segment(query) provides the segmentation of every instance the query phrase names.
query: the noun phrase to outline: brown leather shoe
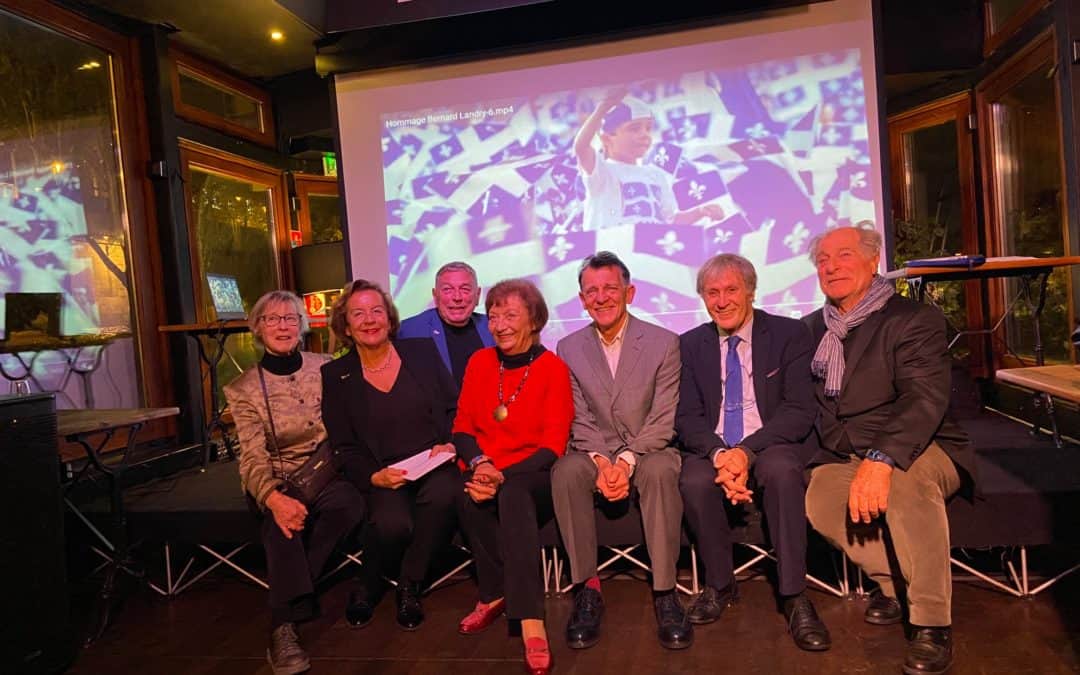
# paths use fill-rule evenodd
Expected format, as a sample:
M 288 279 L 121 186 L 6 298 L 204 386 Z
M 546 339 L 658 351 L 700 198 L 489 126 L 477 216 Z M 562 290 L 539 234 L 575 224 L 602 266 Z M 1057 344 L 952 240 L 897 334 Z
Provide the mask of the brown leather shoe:
M 266 654 L 274 675 L 294 675 L 308 671 L 310 667 L 310 658 L 300 645 L 299 638 L 293 623 L 283 623 L 273 630 L 271 636 L 271 644 Z

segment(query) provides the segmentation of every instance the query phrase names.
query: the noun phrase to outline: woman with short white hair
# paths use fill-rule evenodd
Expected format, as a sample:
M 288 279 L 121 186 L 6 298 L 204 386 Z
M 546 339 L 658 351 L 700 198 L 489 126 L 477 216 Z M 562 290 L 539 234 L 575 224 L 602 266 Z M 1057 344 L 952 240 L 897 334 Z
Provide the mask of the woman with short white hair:
M 314 583 L 340 540 L 351 536 L 366 515 L 364 499 L 351 483 L 341 478 L 336 470 L 318 466 L 329 447 L 321 413 L 322 381 L 320 368 L 330 356 L 301 351 L 301 336 L 309 330 L 303 301 L 291 291 L 277 290 L 262 295 L 251 311 L 249 321 L 254 339 L 266 349 L 262 359 L 224 388 L 239 439 L 239 472 L 243 489 L 262 515 L 261 536 L 267 561 L 272 630 L 268 659 L 275 675 L 298 673 L 308 670 L 311 663 L 298 638 L 295 625 L 316 615 Z M 299 476 L 314 477 L 301 489 Z

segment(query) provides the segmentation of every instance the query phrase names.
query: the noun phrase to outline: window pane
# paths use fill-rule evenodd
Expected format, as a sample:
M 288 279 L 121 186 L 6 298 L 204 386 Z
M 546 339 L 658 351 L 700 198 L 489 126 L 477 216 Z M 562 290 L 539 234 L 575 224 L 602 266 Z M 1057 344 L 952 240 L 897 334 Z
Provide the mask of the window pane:
M 261 106 L 259 102 L 240 93 L 226 88 L 185 70 L 181 67 L 179 71 L 180 97 L 182 102 L 200 109 L 231 122 L 256 131 L 263 131 Z
M 312 243 L 322 243 L 342 240 L 342 236 L 339 206 L 339 197 L 335 195 L 325 195 L 309 194 L 308 204 L 312 233 Z
M 277 278 L 272 201 L 272 192 L 269 187 L 211 173 L 193 166 L 190 171 L 192 203 L 191 208 L 198 249 L 205 316 L 216 317 L 205 276 L 208 272 L 236 277 L 245 310 L 249 311 L 262 294 L 277 287 Z
M 949 121 L 903 134 L 904 156 L 903 172 L 905 209 L 911 214 L 908 218 L 896 221 L 895 260 L 898 267 L 912 258 L 945 256 L 963 251 L 963 218 L 959 172 L 959 156 L 955 121 Z M 939 305 L 956 331 L 968 327 L 963 282 L 934 283 L 929 290 L 930 297 Z M 963 356 L 967 346 L 961 345 L 954 355 Z
M 1061 204 L 1061 159 L 1059 143 L 1059 128 L 1054 79 L 1046 76 L 1050 63 L 1036 69 L 990 106 L 994 128 L 994 177 L 997 208 L 1004 255 L 1033 256 L 1057 256 L 1065 253 Z M 1070 294 L 1068 276 L 1063 269 L 1051 276 L 1042 323 L 1042 336 L 1047 358 L 1064 361 L 1069 355 L 1068 298 Z M 1019 306 L 1016 317 L 1008 319 L 1007 327 L 1010 346 L 1022 354 L 1032 354 L 1034 343 L 1030 311 Z M 1013 280 L 1007 285 L 1010 300 L 1019 288 L 1019 281 Z
M 992 33 L 996 31 L 1031 0 L 988 0 L 986 7 L 990 14 Z
M 79 378 L 64 378 L 70 364 L 61 352 L 45 352 L 32 369 L 39 389 L 61 389 L 57 399 L 59 407 L 84 407 L 92 401 L 96 407 L 137 406 L 141 399 L 132 334 L 131 280 L 128 272 L 127 217 L 121 173 L 111 76 L 112 62 L 107 52 L 0 11 L 0 186 L 0 327 L 4 327 L 5 293 L 19 292 L 60 294 L 62 301 L 59 326 L 60 335 L 120 335 L 104 351 L 102 365 L 88 377 L 89 395 L 80 388 Z M 100 346 L 67 351 L 81 369 L 93 364 Z M 13 356 L 3 355 L 0 360 L 9 372 L 22 372 L 12 366 Z

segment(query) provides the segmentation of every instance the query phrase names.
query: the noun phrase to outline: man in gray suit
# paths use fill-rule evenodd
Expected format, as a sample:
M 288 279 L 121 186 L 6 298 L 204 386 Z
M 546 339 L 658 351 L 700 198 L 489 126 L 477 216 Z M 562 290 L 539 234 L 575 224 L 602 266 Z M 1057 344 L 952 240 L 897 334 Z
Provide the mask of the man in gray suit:
M 654 605 L 661 645 L 670 649 L 683 649 L 693 642 L 693 629 L 675 592 L 683 508 L 679 492 L 680 456 L 673 444 L 681 365 L 678 336 L 667 330 L 634 318 L 626 309 L 636 293 L 626 266 L 615 254 L 603 250 L 585 260 L 579 272 L 579 296 L 593 323 L 560 340 L 556 351 L 571 370 L 575 415 L 568 452 L 552 469 L 552 490 L 556 516 L 570 559 L 572 579 L 576 586 L 574 608 L 567 625 L 567 644 L 572 648 L 587 648 L 598 642 L 603 608 L 597 569 L 596 503 L 616 503 L 629 498 L 633 487 L 640 505 L 647 549 L 653 566 Z

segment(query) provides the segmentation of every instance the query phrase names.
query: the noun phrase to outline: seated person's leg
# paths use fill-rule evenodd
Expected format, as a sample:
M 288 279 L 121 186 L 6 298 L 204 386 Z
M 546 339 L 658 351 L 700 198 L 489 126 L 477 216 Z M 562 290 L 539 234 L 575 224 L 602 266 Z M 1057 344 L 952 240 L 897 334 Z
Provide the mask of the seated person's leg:
M 697 554 L 705 569 L 705 586 L 688 611 L 690 622 L 697 624 L 709 623 L 718 619 L 726 607 L 735 602 L 736 595 L 731 534 L 726 511 L 724 490 L 714 482 L 717 474 L 710 457 L 683 455 L 679 486 L 683 500 L 685 516 L 692 535 L 696 542 Z
M 552 497 L 561 535 L 570 561 L 571 579 L 574 584 L 582 583 L 597 575 L 597 542 L 594 497 L 597 474 L 596 464 L 590 456 L 581 452 L 570 452 L 557 461 L 551 472 L 551 483 Z
M 541 522 L 547 522 L 553 515 L 551 496 L 550 472 L 545 470 L 518 474 L 508 474 L 497 495 L 499 552 L 505 566 L 504 575 L 508 616 L 512 619 L 544 619 L 544 601 L 540 560 L 540 546 L 539 531 Z
M 305 537 L 310 571 L 316 579 L 321 573 L 335 548 L 342 548 L 350 553 L 355 552 L 353 533 L 363 524 L 366 514 L 366 503 L 364 498 L 351 482 L 344 480 L 334 480 L 326 486 L 315 502 L 308 506 L 308 516 Z
M 806 529 L 804 467 L 790 445 L 778 445 L 758 453 L 751 468 L 751 475 L 759 491 L 770 536 L 778 561 L 779 595 L 784 596 L 794 596 L 805 591 L 806 557 Z
M 459 469 L 454 464 L 445 464 L 418 481 L 414 507 L 415 523 L 411 539 L 406 548 L 402 562 L 400 580 L 404 583 L 420 585 L 427 576 L 431 560 L 448 545 L 453 535 L 456 519 L 457 501 L 463 490 L 463 483 Z
M 831 638 L 825 625 L 818 616 L 810 598 L 805 594 L 806 556 L 806 530 L 804 468 L 802 459 L 797 451 L 799 446 L 777 445 L 758 452 L 750 472 L 761 492 L 767 525 L 776 554 L 778 567 L 779 593 L 788 628 L 797 647 L 810 651 L 822 651 L 831 647 Z
M 597 546 L 595 496 L 598 471 L 595 461 L 588 454 L 581 452 L 570 452 L 557 461 L 551 472 L 552 496 L 561 536 L 570 561 L 571 579 L 574 584 L 574 607 L 566 624 L 566 638 L 568 646 L 574 649 L 583 649 L 595 645 L 599 639 L 601 622 L 604 609 L 597 572 Z
M 644 533 L 653 571 L 654 611 L 658 625 L 658 637 L 662 646 L 669 649 L 682 649 L 690 646 L 693 641 L 693 626 L 675 591 L 677 564 L 680 548 L 683 504 L 679 486 L 681 462 L 679 452 L 672 447 L 638 456 L 632 479 L 639 493 Z

